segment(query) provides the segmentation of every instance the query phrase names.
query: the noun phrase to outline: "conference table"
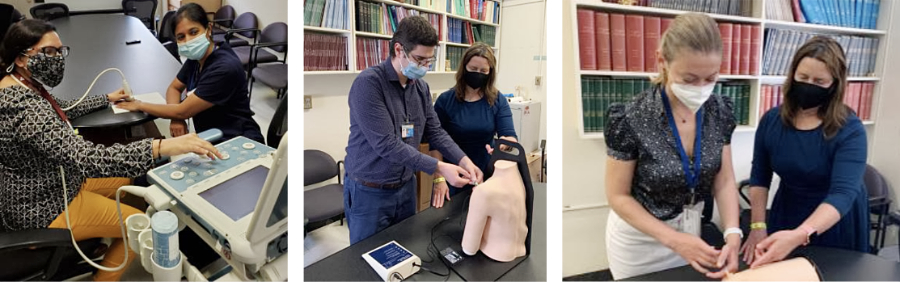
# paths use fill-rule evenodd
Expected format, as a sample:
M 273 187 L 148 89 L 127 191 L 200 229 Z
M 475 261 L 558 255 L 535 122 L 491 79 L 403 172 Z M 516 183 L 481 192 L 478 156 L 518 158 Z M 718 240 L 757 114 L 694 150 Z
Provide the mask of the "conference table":
M 900 263 L 866 253 L 841 249 L 826 247 L 809 246 L 798 248 L 788 257 L 804 256 L 816 265 L 823 281 L 900 281 Z M 688 265 L 626 279 L 628 281 L 702 281 L 711 280 Z M 741 262 L 740 271 L 748 267 Z
M 134 94 L 158 93 L 163 97 L 168 87 L 182 66 L 159 42 L 139 19 L 121 14 L 86 14 L 61 18 L 51 21 L 55 26 L 63 44 L 71 47 L 70 53 L 66 60 L 65 77 L 60 85 L 50 91 L 59 99 L 77 99 L 81 97 L 98 74 L 108 68 L 117 68 L 123 72 Z M 72 126 L 81 129 L 104 129 L 142 124 L 156 118 L 142 112 L 114 114 L 111 108 L 106 108 L 72 120 Z M 110 71 L 98 79 L 89 95 L 104 95 L 122 87 L 122 79 L 118 72 Z M 136 39 L 141 41 L 136 44 L 125 44 Z
M 429 208 L 368 238 L 304 268 L 304 281 L 372 281 L 381 280 L 361 255 L 393 240 L 426 261 L 429 257 L 427 249 L 434 237 L 447 239 L 447 234 L 441 235 L 437 230 L 434 236 L 430 235 L 432 228 L 443 223 L 444 226 L 457 224 L 459 216 L 465 213 L 467 205 L 465 203 L 472 190 L 467 190 L 456 195 L 440 209 Z M 503 281 L 546 281 L 547 250 L 546 245 L 546 231 L 547 189 L 545 183 L 533 183 L 534 193 L 534 204 L 533 209 L 531 254 L 499 279 Z M 404 281 L 442 281 L 446 279 L 460 281 L 464 279 L 453 271 L 449 271 L 450 277 L 439 276 L 425 270 L 421 270 Z M 439 262 L 440 258 L 434 257 L 432 263 L 425 262 L 424 266 L 440 273 L 447 273 L 447 268 Z

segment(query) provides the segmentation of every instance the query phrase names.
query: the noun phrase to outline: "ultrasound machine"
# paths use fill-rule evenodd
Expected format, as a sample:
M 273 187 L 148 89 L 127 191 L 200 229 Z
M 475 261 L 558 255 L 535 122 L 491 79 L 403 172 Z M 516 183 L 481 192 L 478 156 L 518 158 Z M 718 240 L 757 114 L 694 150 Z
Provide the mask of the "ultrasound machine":
M 232 270 L 226 275 L 233 279 L 248 281 L 287 281 L 287 188 L 288 138 L 286 133 L 276 149 L 244 137 L 237 137 L 215 145 L 223 157 L 215 160 L 191 154 L 154 169 L 147 174 L 152 186 L 125 190 L 143 197 L 149 205 L 147 214 L 168 210 L 177 216 L 180 230 L 185 226 L 191 229 L 229 264 Z M 190 271 L 198 272 L 194 267 L 185 265 L 184 276 L 191 280 L 202 280 L 206 278 Z M 210 141 L 221 138 L 221 131 L 213 130 L 200 133 L 200 137 Z

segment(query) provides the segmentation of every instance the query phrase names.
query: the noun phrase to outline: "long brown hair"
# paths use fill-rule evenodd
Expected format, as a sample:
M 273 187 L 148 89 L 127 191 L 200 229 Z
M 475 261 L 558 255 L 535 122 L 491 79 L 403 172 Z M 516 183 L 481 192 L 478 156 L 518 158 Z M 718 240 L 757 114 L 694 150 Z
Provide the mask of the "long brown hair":
M 717 55 L 722 53 L 722 43 L 717 23 L 712 18 L 705 14 L 692 12 L 679 15 L 673 21 L 669 27 L 661 37 L 659 48 L 660 56 L 667 62 L 671 62 L 681 51 L 691 51 L 706 54 L 712 53 Z M 665 85 L 668 79 L 667 72 L 664 68 L 660 67 L 658 76 L 652 78 L 651 81 L 656 84 Z
M 831 38 L 823 36 L 816 36 L 809 40 L 798 50 L 793 59 L 783 86 L 785 94 L 790 92 L 796 70 L 802 59 L 807 58 L 812 58 L 823 62 L 829 70 L 832 77 L 832 84 L 829 90 L 834 92 L 828 106 L 818 108 L 817 116 L 823 121 L 823 128 L 826 140 L 834 137 L 840 128 L 844 125 L 849 114 L 847 107 L 843 104 L 844 94 L 847 82 L 847 67 L 843 49 L 838 42 Z M 784 100 L 779 112 L 783 122 L 793 126 L 793 121 L 801 109 L 797 102 L 793 101 L 790 95 L 785 95 Z
M 489 45 L 480 42 L 474 44 L 465 51 L 463 58 L 460 62 L 457 72 L 455 76 L 456 80 L 456 84 L 454 87 L 457 101 L 463 101 L 466 93 L 466 84 L 465 79 L 466 65 L 470 62 L 473 57 L 477 56 L 485 58 L 490 66 L 490 71 L 488 75 L 488 80 L 484 87 L 481 89 L 491 108 L 494 104 L 498 96 L 498 90 L 493 86 L 496 79 L 496 60 L 493 51 Z

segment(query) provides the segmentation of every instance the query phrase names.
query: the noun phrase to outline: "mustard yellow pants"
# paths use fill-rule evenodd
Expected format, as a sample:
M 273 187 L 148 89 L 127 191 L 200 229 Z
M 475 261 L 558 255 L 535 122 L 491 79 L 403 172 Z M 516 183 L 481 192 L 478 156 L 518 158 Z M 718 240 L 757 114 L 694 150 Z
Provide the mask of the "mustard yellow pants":
M 80 191 L 68 206 L 71 229 L 76 241 L 92 238 L 115 238 L 106 252 L 101 265 L 107 267 L 116 267 L 123 262 L 126 249 L 129 253 L 126 265 L 121 270 L 114 272 L 100 270 L 92 277 L 96 281 L 119 281 L 122 275 L 132 260 L 139 255 L 131 251 L 123 240 L 121 228 L 116 206 L 115 195 L 118 188 L 133 183 L 131 178 L 95 178 L 86 180 Z M 66 224 L 65 213 L 61 213 L 47 228 L 67 228 Z M 121 204 L 123 222 L 130 215 L 143 213 L 129 205 Z

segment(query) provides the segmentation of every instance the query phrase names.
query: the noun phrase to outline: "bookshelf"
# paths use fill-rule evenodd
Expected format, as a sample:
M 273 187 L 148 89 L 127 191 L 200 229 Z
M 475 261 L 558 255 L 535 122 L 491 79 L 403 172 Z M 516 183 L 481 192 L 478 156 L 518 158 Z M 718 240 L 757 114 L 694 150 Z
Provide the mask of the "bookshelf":
M 849 76 L 848 82 L 870 83 L 874 85 L 871 90 L 871 111 L 870 118 L 862 123 L 868 127 L 874 126 L 879 115 L 878 106 L 880 96 L 885 95 L 881 89 L 887 38 L 890 33 L 887 31 L 894 2 L 889 0 L 881 0 L 876 27 L 876 29 L 866 29 L 784 21 L 765 18 L 765 5 L 773 3 L 769 0 L 752 2 L 744 16 L 705 13 L 720 23 L 740 24 L 759 27 L 760 45 L 752 52 L 758 52 L 756 70 L 751 69 L 750 75 L 719 74 L 719 82 L 749 83 L 750 95 L 747 105 L 749 114 L 749 124 L 737 126 L 735 133 L 755 132 L 760 115 L 764 85 L 783 84 L 786 77 L 782 75 L 763 75 L 765 57 L 766 39 L 765 34 L 766 30 L 773 29 L 837 35 L 859 36 L 879 39 L 874 46 L 875 56 L 871 71 L 865 76 Z M 573 30 L 574 43 L 572 49 L 565 51 L 576 53 L 575 71 L 580 81 L 586 77 L 606 77 L 614 79 L 646 79 L 658 75 L 656 72 L 646 72 L 591 70 L 583 70 L 580 63 L 579 36 L 578 9 L 586 9 L 613 14 L 637 15 L 667 18 L 671 18 L 690 11 L 685 11 L 652 7 L 624 5 L 604 2 L 600 0 L 572 0 L 572 4 L 566 9 L 571 9 L 571 19 L 564 24 Z M 582 83 L 577 83 L 576 88 L 579 127 L 578 125 L 579 136 L 584 139 L 603 139 L 603 131 L 586 130 Z
M 337 2 L 346 1 L 347 10 L 345 22 L 348 29 L 337 29 L 308 26 L 304 25 L 304 32 L 338 35 L 345 37 L 347 41 L 345 61 L 347 65 L 347 70 L 323 71 L 304 71 L 304 75 L 357 74 L 361 73 L 364 69 L 359 69 L 357 58 L 358 52 L 364 52 L 357 44 L 357 38 L 390 40 L 393 35 L 361 31 L 357 30 L 357 21 L 362 19 L 357 19 L 357 7 L 359 2 L 396 7 L 418 12 L 420 15 L 424 13 L 435 15 L 440 22 L 439 43 L 435 52 L 436 58 L 433 69 L 429 71 L 429 75 L 454 75 L 456 66 L 449 66 L 449 56 L 448 49 L 455 48 L 469 48 L 471 44 L 456 43 L 451 41 L 449 37 L 448 19 L 459 20 L 470 23 L 475 30 L 475 25 L 489 26 L 494 28 L 493 48 L 495 56 L 499 58 L 500 38 L 500 25 L 489 21 L 485 21 L 458 15 L 444 9 L 434 9 L 412 4 L 403 3 L 396 0 L 323 0 Z M 502 20 L 501 6 L 502 0 L 484 0 L 484 2 L 497 3 L 498 7 L 496 11 L 498 23 Z M 460 1 L 458 0 L 431 0 L 439 7 L 444 7 L 448 1 Z M 478 43 L 486 39 L 482 38 Z M 387 19 L 383 16 L 382 20 Z

